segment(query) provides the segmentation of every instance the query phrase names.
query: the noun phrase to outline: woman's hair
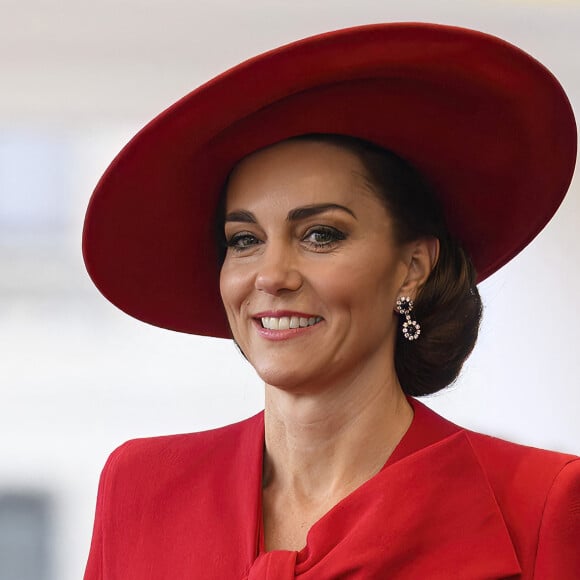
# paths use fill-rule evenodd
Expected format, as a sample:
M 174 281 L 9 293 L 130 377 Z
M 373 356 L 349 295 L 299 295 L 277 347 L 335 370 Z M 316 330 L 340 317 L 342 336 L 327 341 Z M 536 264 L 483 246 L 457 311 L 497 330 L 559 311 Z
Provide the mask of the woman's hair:
M 409 341 L 398 331 L 395 351 L 395 366 L 398 378 L 405 394 L 416 396 L 433 394 L 455 381 L 465 361 L 473 349 L 477 338 L 482 311 L 482 304 L 476 284 L 476 273 L 470 258 L 457 241 L 448 233 L 442 209 L 433 191 L 416 169 L 394 153 L 365 140 L 349 136 L 330 134 L 309 134 L 290 138 L 289 140 L 326 143 L 348 151 L 357 156 L 366 171 L 368 184 L 383 203 L 393 219 L 395 240 L 401 244 L 426 237 L 436 237 L 440 243 L 439 257 L 425 284 L 419 291 L 414 301 L 413 316 L 422 327 L 419 340 Z M 223 219 L 218 228 L 223 239 Z M 225 204 L 225 186 L 220 204 Z M 223 206 L 218 212 L 218 221 L 223 215 Z

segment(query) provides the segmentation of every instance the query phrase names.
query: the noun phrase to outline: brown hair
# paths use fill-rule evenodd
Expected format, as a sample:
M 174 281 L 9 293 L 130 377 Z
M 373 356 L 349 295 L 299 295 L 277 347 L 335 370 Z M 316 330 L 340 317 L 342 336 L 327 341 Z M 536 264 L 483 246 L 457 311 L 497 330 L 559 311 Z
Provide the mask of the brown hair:
M 482 304 L 476 284 L 476 273 L 471 260 L 458 241 L 449 234 L 442 209 L 431 187 L 415 168 L 394 153 L 367 141 L 349 136 L 329 134 L 308 134 L 291 139 L 329 143 L 352 152 L 359 158 L 366 170 L 369 184 L 383 202 L 393 218 L 397 242 L 403 243 L 425 237 L 437 237 L 440 243 L 439 258 L 428 279 L 416 297 L 413 314 L 421 326 L 421 334 L 417 341 L 407 341 L 399 331 L 395 351 L 395 366 L 398 377 L 405 394 L 417 396 L 432 394 L 446 387 L 456 380 L 463 365 L 476 343 L 482 312 Z

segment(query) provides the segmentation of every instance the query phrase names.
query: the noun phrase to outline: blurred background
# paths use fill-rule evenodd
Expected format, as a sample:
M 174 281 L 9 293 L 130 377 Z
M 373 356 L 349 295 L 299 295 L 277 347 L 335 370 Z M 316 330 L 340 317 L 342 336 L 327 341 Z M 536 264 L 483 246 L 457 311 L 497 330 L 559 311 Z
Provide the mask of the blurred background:
M 182 335 L 149 327 L 120 313 L 97 293 L 84 271 L 80 250 L 83 213 L 92 189 L 114 155 L 135 132 L 165 107 L 212 76 L 254 54 L 314 33 L 365 23 L 406 20 L 438 22 L 470 27 L 496 34 L 527 50 L 551 69 L 565 87 L 576 111 L 580 112 L 580 1 L 554 1 L 302 0 L 102 0 L 98 3 L 81 0 L 0 0 L 0 580 L 75 580 L 81 578 L 89 546 L 99 472 L 109 452 L 127 438 L 206 429 L 245 418 L 262 408 L 262 391 L 258 380 L 229 342 Z M 465 426 L 532 445 L 579 453 L 580 289 L 580 177 L 553 221 L 530 247 L 482 286 L 486 312 L 480 341 L 459 382 L 443 394 L 428 399 L 428 405 Z

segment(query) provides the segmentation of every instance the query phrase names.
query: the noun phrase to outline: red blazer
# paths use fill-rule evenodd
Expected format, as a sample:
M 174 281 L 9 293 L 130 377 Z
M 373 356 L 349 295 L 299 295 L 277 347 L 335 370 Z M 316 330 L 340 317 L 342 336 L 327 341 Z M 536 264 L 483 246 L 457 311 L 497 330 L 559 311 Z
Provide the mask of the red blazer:
M 310 529 L 306 547 L 299 552 L 283 551 L 262 552 L 261 481 L 264 438 L 263 414 L 224 428 L 201 433 L 128 441 L 111 455 L 101 476 L 94 532 L 85 580 L 289 580 L 388 579 L 467 580 L 507 578 L 553 580 L 580 580 L 580 458 L 520 446 L 463 429 L 443 419 L 418 402 L 410 400 L 416 413 L 411 427 L 383 469 L 338 504 Z

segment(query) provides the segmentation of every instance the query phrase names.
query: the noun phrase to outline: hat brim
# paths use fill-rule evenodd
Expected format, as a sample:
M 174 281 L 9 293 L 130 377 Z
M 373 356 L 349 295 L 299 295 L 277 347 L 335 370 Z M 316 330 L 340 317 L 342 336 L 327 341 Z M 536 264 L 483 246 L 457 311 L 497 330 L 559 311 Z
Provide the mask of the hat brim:
M 187 95 L 149 123 L 118 155 L 97 185 L 88 208 L 83 235 L 83 252 L 88 273 L 105 297 L 128 314 L 154 325 L 183 332 L 219 337 L 230 336 L 220 297 L 217 252 L 213 245 L 213 221 L 220 191 L 231 168 L 248 153 L 292 136 L 310 133 L 333 133 L 365 138 L 397 153 L 418 168 L 440 195 L 450 230 L 471 254 L 480 282 L 515 256 L 540 232 L 558 208 L 570 184 L 576 157 L 576 128 L 571 107 L 562 88 L 548 70 L 523 51 L 495 37 L 466 29 L 421 23 L 391 23 L 352 28 L 308 38 L 264 54 L 236 66 Z

